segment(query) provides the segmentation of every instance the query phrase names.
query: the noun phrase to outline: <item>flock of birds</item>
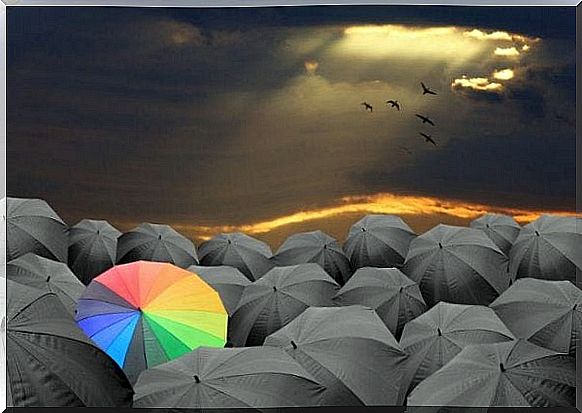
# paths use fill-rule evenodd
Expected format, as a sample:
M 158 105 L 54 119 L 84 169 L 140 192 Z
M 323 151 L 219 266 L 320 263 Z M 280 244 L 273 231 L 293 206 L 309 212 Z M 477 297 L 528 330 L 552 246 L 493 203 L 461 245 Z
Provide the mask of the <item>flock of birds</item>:
M 421 120 L 423 125 L 428 124 L 434 127 L 435 123 L 428 116 L 420 114 L 415 114 L 416 117 Z M 424 132 L 419 132 L 419 135 L 423 137 L 426 143 L 429 143 L 435 146 L 438 146 L 432 135 Z M 386 105 L 390 105 L 390 107 L 400 111 L 402 106 L 398 100 L 391 99 L 386 101 Z M 422 89 L 422 95 L 437 95 L 437 93 L 431 89 L 422 82 L 420 82 Z M 373 113 L 373 105 L 365 101 L 360 104 L 362 105 L 366 111 Z M 407 147 L 401 146 L 400 147 L 401 150 L 410 155 L 412 152 Z

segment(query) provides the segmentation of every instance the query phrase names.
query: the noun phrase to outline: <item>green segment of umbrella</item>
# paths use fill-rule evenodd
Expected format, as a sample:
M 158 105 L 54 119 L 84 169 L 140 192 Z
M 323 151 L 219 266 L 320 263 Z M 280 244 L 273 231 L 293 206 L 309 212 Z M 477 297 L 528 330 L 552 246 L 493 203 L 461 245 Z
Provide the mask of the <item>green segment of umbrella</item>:
M 517 278 L 524 278 L 528 277 L 552 280 L 566 280 L 576 283 L 576 276 L 577 270 L 582 270 L 582 218 L 573 217 L 564 217 L 548 215 L 543 216 L 523 227 L 510 252 L 510 263 L 509 270 L 512 277 Z
M 283 348 L 320 382 L 327 388 L 321 405 L 396 405 L 401 402 L 400 389 L 406 357 L 400 346 L 373 309 L 361 306 L 331 308 L 313 307 L 308 309 L 286 326 L 269 336 L 265 342 L 265 346 L 275 346 Z
M 134 407 L 199 408 L 275 408 L 317 405 L 325 389 L 312 376 L 281 349 L 265 347 L 215 349 L 201 347 L 177 359 L 144 371 L 139 377 L 135 387 Z
M 127 378 L 115 362 L 93 344 L 80 330 L 54 293 L 42 291 L 7 280 L 6 348 L 10 356 L 7 360 L 7 404 L 18 407 L 69 407 L 76 406 L 99 407 L 130 407 L 133 393 Z
M 31 252 L 44 257 L 66 263 L 67 259 L 67 226 L 54 210 L 44 201 L 38 199 L 6 198 L 2 201 L 6 203 L 6 257 L 7 261 L 17 258 L 27 253 Z
M 404 392 L 408 392 L 424 379 L 428 377 L 447 363 L 467 345 L 502 342 L 514 340 L 515 338 L 511 331 L 505 326 L 492 309 L 483 306 L 454 304 L 441 302 L 425 313 L 408 323 L 404 328 L 400 341 L 400 345 L 409 356 L 407 363 L 406 375 L 403 388 Z
M 279 266 L 286 266 L 307 263 L 315 263 L 321 266 L 338 284 L 343 285 L 349 279 L 352 274 L 351 265 L 342 248 L 335 239 L 321 231 L 311 231 L 292 235 L 285 240 L 278 250 L 272 260 Z
M 508 259 L 505 255 L 482 231 L 475 229 L 445 225 L 441 224 L 416 238 L 411 242 L 409 251 L 402 270 L 406 275 L 419 284 L 424 299 L 428 306 L 432 306 L 440 301 L 462 304 L 475 304 L 488 305 L 504 291 L 508 288 L 510 281 L 507 271 L 508 267 Z
M 45 258 L 32 253 L 28 253 L 7 263 L 6 270 L 7 279 L 47 292 L 54 292 L 72 317 L 78 301 L 86 288 L 70 270 L 66 264 Z
M 513 333 L 519 338 L 526 339 L 538 345 L 574 356 L 582 333 L 582 291 L 568 281 L 552 281 L 529 278 L 523 278 L 516 281 L 512 286 L 493 302 L 490 306 Z
M 513 217 L 501 214 L 486 214 L 470 222 L 470 227 L 484 231 L 487 236 L 507 255 L 519 234 L 521 227 L 513 218 Z
M 504 343 L 468 346 L 445 366 L 420 384 L 409 396 L 407 406 L 430 406 L 499 407 L 503 406 L 520 407 L 539 407 L 574 406 L 576 399 L 576 367 L 574 358 L 535 345 L 523 340 L 518 340 Z
M 333 299 L 335 303 L 342 306 L 351 305 L 362 305 L 374 309 L 395 337 L 399 338 L 406 323 L 426 311 L 426 305 L 422 297 L 418 285 L 407 277 L 399 270 L 395 268 L 376 268 L 368 267 L 358 269 Z
M 339 289 L 339 285 L 317 264 L 302 264 L 294 266 L 275 267 L 261 278 L 245 288 L 237 308 L 234 313 L 229 324 L 229 338 L 235 346 L 245 346 L 261 345 L 267 336 L 290 322 L 307 308 L 311 306 L 333 306 L 332 299 Z
M 354 269 L 365 267 L 399 267 L 404 263 L 411 240 L 417 236 L 414 232 L 401 218 L 394 215 L 367 215 L 351 227 L 346 241 L 344 245 L 344 249 Z
M 273 263 L 269 260 L 272 256 L 272 252 L 269 246 L 265 243 L 247 235 L 239 232 L 227 233 L 220 234 L 205 242 L 199 247 L 200 260 L 200 264 L 206 266 L 221 266 L 223 265 L 235 267 L 240 271 L 251 281 L 257 280 L 273 267 Z
M 117 251 L 117 263 L 128 263 L 143 260 L 148 261 L 165 262 L 173 264 L 181 268 L 185 268 L 198 263 L 198 258 L 194 243 L 167 225 L 144 223 L 120 236 L 118 240 Z
M 68 263 L 71 269 L 86 286 L 92 279 L 115 265 L 117 253 L 117 239 L 122 233 L 106 221 L 84 219 L 69 229 Z

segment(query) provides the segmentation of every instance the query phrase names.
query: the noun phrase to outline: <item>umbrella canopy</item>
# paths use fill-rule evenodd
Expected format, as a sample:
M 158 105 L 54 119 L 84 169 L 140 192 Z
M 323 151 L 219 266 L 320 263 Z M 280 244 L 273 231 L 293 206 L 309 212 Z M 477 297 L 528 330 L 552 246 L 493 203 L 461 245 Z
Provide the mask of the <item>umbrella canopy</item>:
M 401 339 L 400 344 L 409 356 L 407 363 L 407 373 L 403 390 L 409 391 L 422 381 L 447 363 L 467 345 L 510 341 L 516 338 L 490 308 L 482 306 L 453 304 L 441 302 L 425 313 L 407 324 L 404 328 Z
M 29 252 L 23 256 L 8 262 L 6 269 L 7 278 L 18 283 L 44 291 L 55 293 L 58 298 L 70 314 L 74 316 L 75 309 L 78 301 L 86 288 L 75 276 L 64 263 L 56 262 Z
M 10 356 L 7 360 L 7 404 L 19 407 L 68 407 L 77 406 L 100 407 L 131 407 L 133 393 L 131 386 L 123 372 L 107 355 L 93 344 L 76 325 L 55 294 L 31 288 L 6 279 L 8 293 L 7 302 L 6 340 L 7 352 Z
M 275 267 L 261 278 L 245 288 L 229 325 L 229 340 L 236 346 L 248 346 L 261 345 L 267 336 L 290 322 L 310 306 L 333 306 L 332 299 L 339 289 L 339 285 L 320 267 L 316 264 L 301 264 L 295 266 Z
M 408 397 L 408 406 L 452 406 L 475 407 L 501 406 L 506 407 L 534 407 L 575 406 L 576 396 L 576 367 L 574 358 L 548 349 L 542 348 L 523 340 L 503 343 L 469 346 L 464 349 L 444 367 L 420 384 Z
M 352 273 L 351 266 L 349 261 L 341 247 L 335 239 L 321 231 L 311 231 L 292 235 L 285 240 L 273 258 L 274 262 L 279 266 L 284 266 L 308 263 L 314 263 L 318 264 L 337 282 L 342 285 L 348 280 Z
M 9 261 L 30 252 L 51 259 L 67 263 L 67 226 L 57 214 L 45 201 L 37 199 L 7 198 L 2 202 L 6 202 L 6 260 Z
M 316 380 L 281 349 L 267 347 L 253 347 L 249 348 L 228 348 L 224 349 L 200 348 L 177 359 L 145 371 L 140 376 L 135 388 L 134 407 L 201 408 L 277 408 L 299 406 L 312 406 L 318 403 L 324 389 Z
M 216 266 L 225 265 L 235 267 L 245 275 L 249 280 L 254 281 L 258 279 L 266 273 L 273 266 L 270 260 L 272 253 L 271 248 L 265 243 L 240 232 L 234 233 L 226 233 L 220 234 L 202 244 L 199 249 L 200 257 L 200 263 L 205 266 Z
M 400 405 L 399 393 L 406 356 L 395 339 L 372 309 L 361 306 L 349 307 L 321 308 L 312 307 L 306 310 L 289 324 L 267 338 L 264 346 L 275 346 L 283 348 L 322 384 L 327 388 L 321 405 Z
M 344 245 L 344 249 L 354 269 L 365 267 L 399 267 L 404 263 L 411 240 L 417 236 L 414 232 L 400 217 L 393 215 L 367 215 L 352 226 Z
M 395 337 L 399 338 L 406 323 L 426 311 L 426 305 L 422 297 L 418 284 L 408 278 L 399 270 L 395 268 L 377 268 L 365 267 L 357 270 L 334 298 L 334 302 L 342 306 L 361 305 L 374 309 Z
M 490 306 L 507 326 L 518 338 L 522 338 L 541 346 L 575 356 L 577 346 L 582 335 L 582 291 L 567 281 L 551 281 L 528 278 L 523 278 L 516 281 L 512 286 L 493 302 Z
M 501 293 L 509 287 L 510 279 L 507 273 L 508 259 L 498 247 L 481 230 L 445 225 L 441 224 L 416 238 L 412 242 L 403 269 L 404 273 L 419 284 L 426 303 L 431 306 L 440 301 L 444 301 L 462 304 L 477 304 L 488 305 Z
M 128 263 L 142 260 L 160 262 L 167 262 L 182 268 L 187 268 L 188 266 L 198 264 L 198 259 L 194 243 L 167 225 L 144 223 L 120 236 L 118 239 L 117 252 L 117 263 Z
M 200 346 L 222 347 L 225 343 L 227 324 L 227 314 L 217 292 L 196 275 L 168 263 L 140 261 L 134 263 L 115 266 L 92 281 L 79 301 L 76 318 L 78 324 L 92 340 L 104 350 L 121 366 L 132 381 L 145 369 L 178 357 Z
M 501 214 L 486 214 L 470 222 L 470 227 L 484 231 L 487 236 L 488 236 L 507 256 L 522 227 L 513 219 L 513 217 Z
M 212 267 L 198 266 L 191 266 L 187 270 L 196 274 L 218 292 L 229 315 L 233 314 L 240 300 L 242 294 L 245 287 L 251 284 L 248 278 L 243 275 L 238 269 L 227 266 L 216 266 Z
M 522 228 L 510 252 L 510 273 L 513 277 L 520 278 L 528 277 L 555 280 L 568 280 L 576 284 L 576 271 L 582 269 L 582 224 L 581 218 L 544 215 Z
M 115 265 L 117 252 L 117 239 L 122 233 L 106 221 L 100 220 L 92 220 L 84 219 L 69 229 L 69 235 L 68 260 L 69 266 L 81 281 L 86 285 L 95 277 Z

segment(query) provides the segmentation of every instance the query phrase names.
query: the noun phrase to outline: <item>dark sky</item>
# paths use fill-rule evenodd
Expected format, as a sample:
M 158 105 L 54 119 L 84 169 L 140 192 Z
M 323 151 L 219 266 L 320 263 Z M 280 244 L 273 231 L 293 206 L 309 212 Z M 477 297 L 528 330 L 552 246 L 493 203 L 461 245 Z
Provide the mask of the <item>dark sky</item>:
M 8 82 L 7 195 L 44 198 L 71 224 L 83 218 L 104 218 L 124 229 L 145 221 L 171 224 L 193 238 L 206 237 L 218 231 L 242 229 L 277 244 L 292 231 L 323 228 L 342 240 L 351 222 L 367 212 L 399 213 L 419 232 L 439 222 L 463 223 L 486 210 L 505 212 L 524 218 L 542 211 L 568 212 L 575 210 L 575 8 L 551 8 L 345 6 L 244 9 L 47 8 L 11 7 L 8 11 Z M 421 96 L 420 80 L 438 92 L 438 96 Z M 415 113 L 428 114 L 437 126 L 421 125 Z M 388 109 L 383 101 L 398 98 L 403 110 Z M 419 132 L 431 133 L 438 146 L 424 142 Z M 363 100 L 374 105 L 374 113 L 367 113 L 360 104 Z

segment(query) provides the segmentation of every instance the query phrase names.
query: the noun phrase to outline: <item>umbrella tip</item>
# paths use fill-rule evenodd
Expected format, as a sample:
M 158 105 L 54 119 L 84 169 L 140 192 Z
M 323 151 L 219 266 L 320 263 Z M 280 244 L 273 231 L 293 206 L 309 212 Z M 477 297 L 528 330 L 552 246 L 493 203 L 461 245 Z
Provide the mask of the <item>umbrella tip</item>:
M 443 247 L 441 242 L 439 242 L 438 245 L 441 250 Z
M 162 239 L 162 235 L 160 233 L 158 236 L 158 240 L 161 240 Z
M 505 372 L 506 371 L 504 366 L 503 363 L 500 363 L 500 368 L 501 372 Z
M 227 244 L 232 244 L 232 242 L 229 238 L 227 241 Z
M 51 275 L 47 276 L 46 280 L 47 284 L 50 280 L 51 276 L 49 276 Z
M 535 235 L 539 237 L 540 235 L 538 231 L 536 229 L 535 234 Z
M 490 228 L 490 226 L 487 222 L 486 227 L 486 228 Z
M 293 348 L 293 349 L 297 349 L 298 347 L 296 343 L 295 343 L 292 339 L 291 344 Z
M 366 232 L 366 228 L 361 228 L 362 233 L 363 232 Z
M 276 292 L 277 292 L 277 287 L 275 286 L 273 286 L 273 291 Z
M 577 310 L 578 303 L 574 304 L 574 305 L 572 310 L 575 311 Z
M 196 383 L 200 383 L 200 380 L 198 375 L 194 375 L 194 379 Z
M 440 328 L 441 327 L 437 328 L 437 330 L 438 336 L 442 336 L 442 332 Z

